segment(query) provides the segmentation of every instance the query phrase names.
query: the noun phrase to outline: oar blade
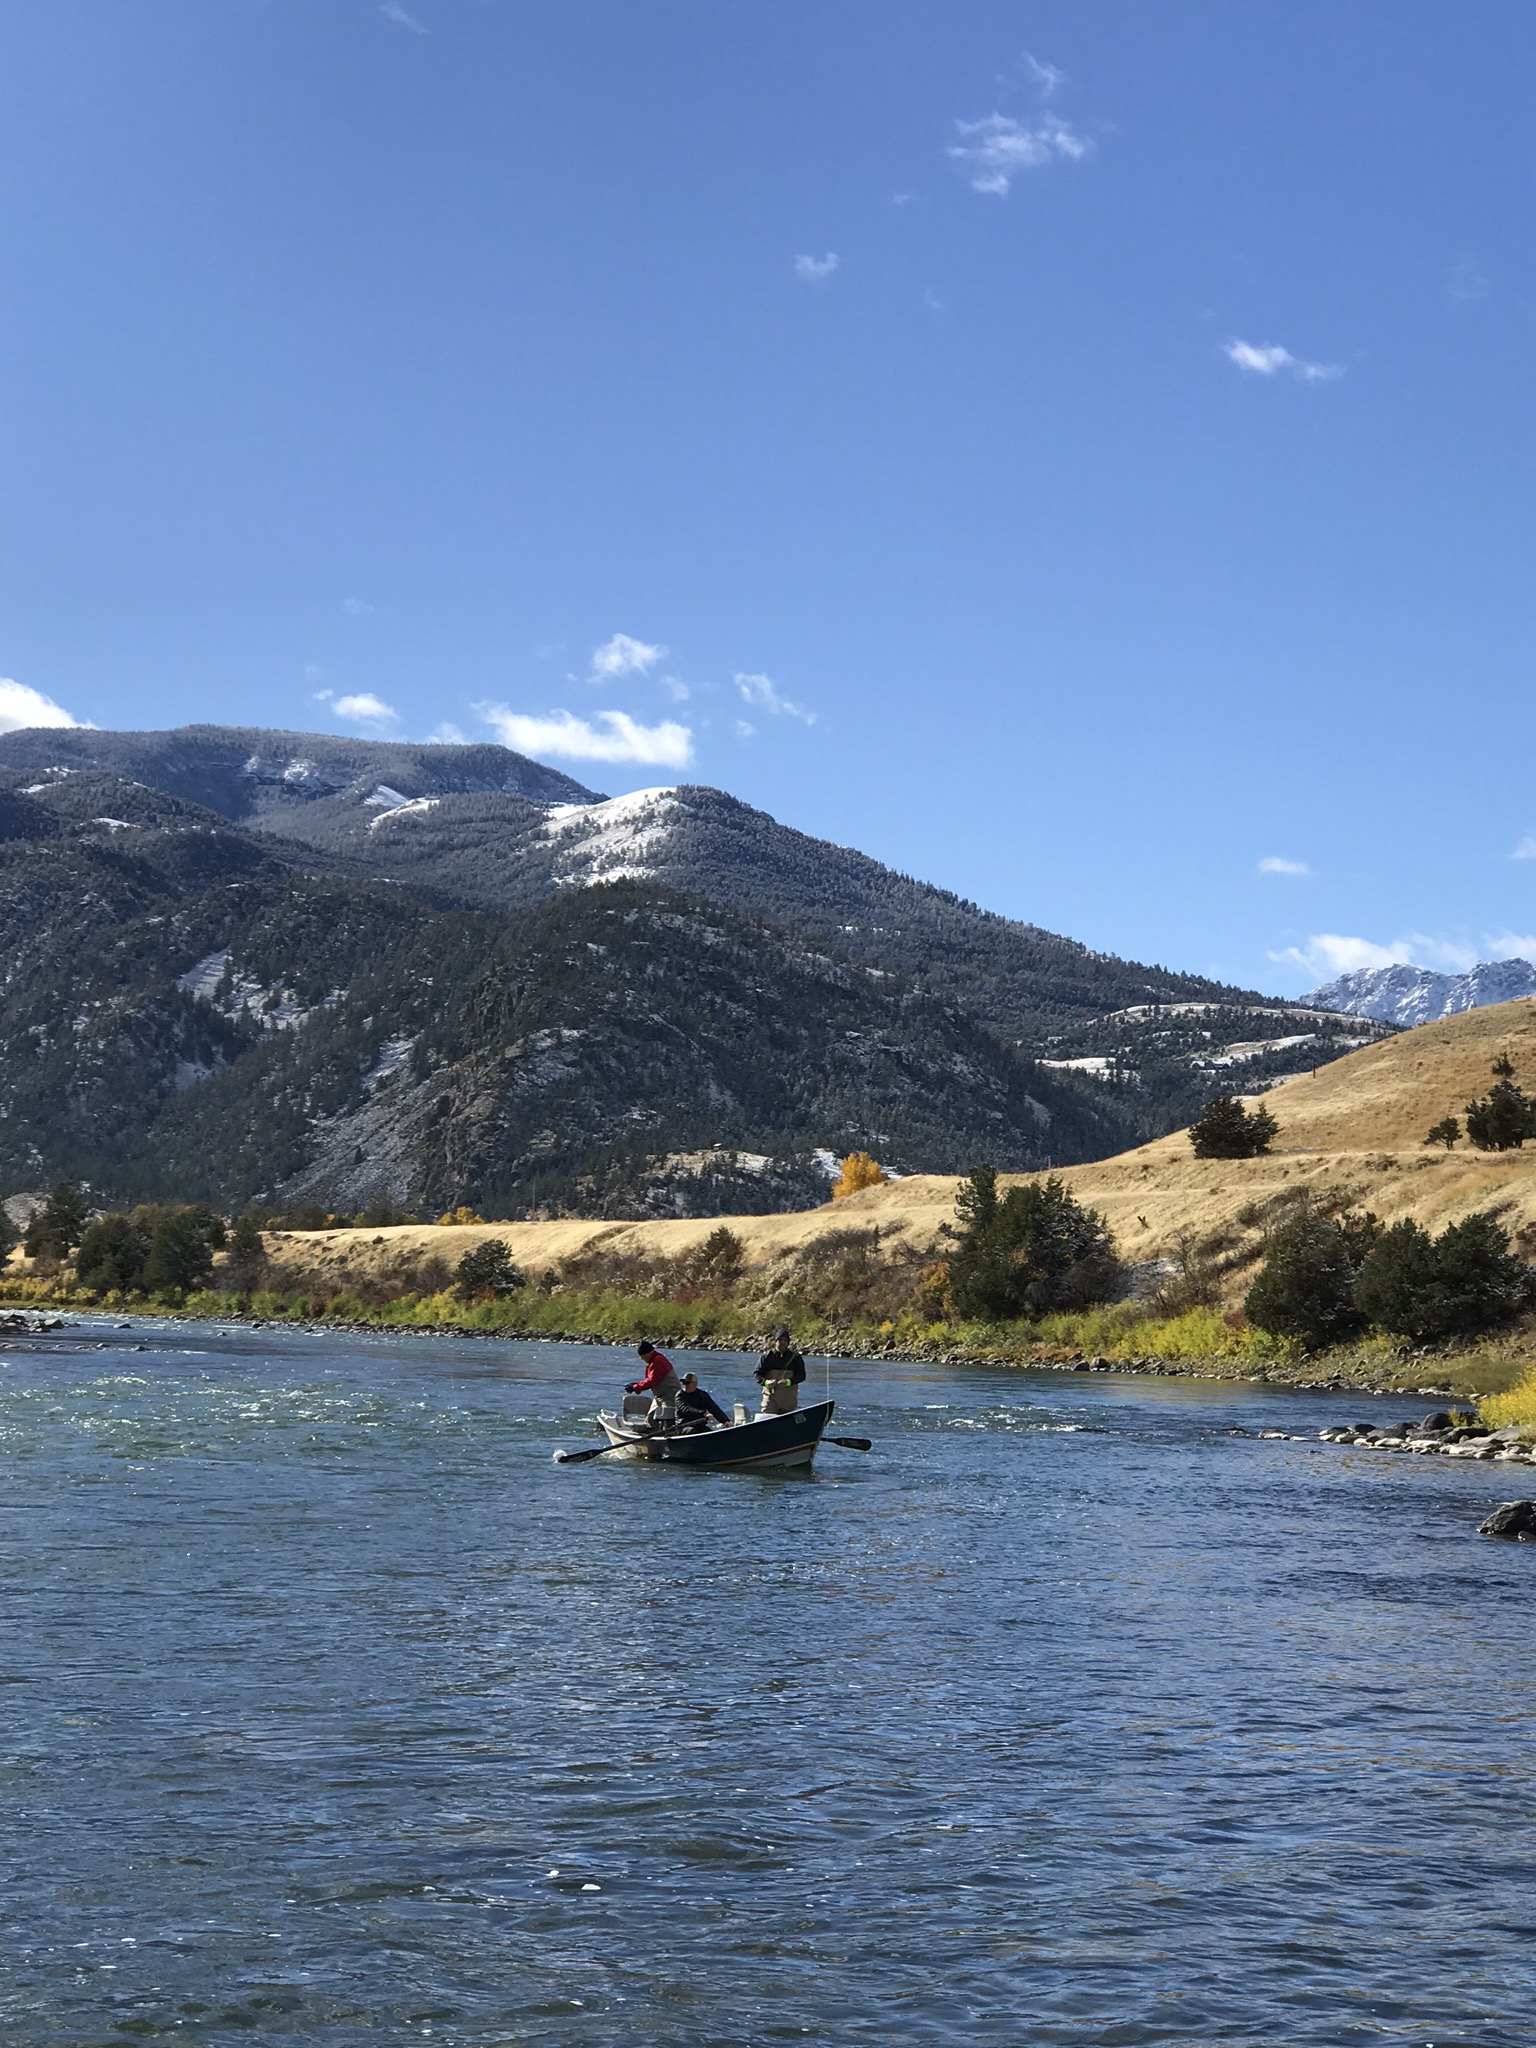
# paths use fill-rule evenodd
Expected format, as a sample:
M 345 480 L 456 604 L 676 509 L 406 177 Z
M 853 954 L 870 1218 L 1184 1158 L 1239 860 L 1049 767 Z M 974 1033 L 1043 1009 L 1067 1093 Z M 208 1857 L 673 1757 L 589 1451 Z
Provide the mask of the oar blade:
M 828 1436 L 823 1441 L 842 1447 L 868 1453 L 873 1447 L 872 1439 L 863 1437 Z
M 555 1454 L 555 1463 L 568 1464 L 586 1462 L 621 1446 L 610 1443 L 606 1443 L 600 1446 L 576 1451 L 560 1451 Z

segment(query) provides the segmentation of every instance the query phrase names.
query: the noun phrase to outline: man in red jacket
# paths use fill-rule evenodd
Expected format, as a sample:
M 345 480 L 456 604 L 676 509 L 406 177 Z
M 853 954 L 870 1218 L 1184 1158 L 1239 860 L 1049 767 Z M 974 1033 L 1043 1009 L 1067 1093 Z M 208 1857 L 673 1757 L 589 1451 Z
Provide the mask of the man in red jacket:
M 680 1388 L 679 1378 L 670 1360 L 647 1339 L 639 1345 L 638 1351 L 646 1369 L 642 1377 L 626 1387 L 628 1393 L 648 1393 L 653 1397 L 650 1418 L 653 1422 L 671 1419 L 675 1412 L 675 1405 Z

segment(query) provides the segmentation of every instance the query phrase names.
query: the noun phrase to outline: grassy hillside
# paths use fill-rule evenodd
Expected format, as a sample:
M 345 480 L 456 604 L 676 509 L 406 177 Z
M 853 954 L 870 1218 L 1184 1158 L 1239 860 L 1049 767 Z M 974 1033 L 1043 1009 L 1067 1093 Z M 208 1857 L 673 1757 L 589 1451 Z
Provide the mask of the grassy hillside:
M 1410 1216 L 1434 1231 L 1477 1210 L 1494 1209 L 1528 1256 L 1536 1249 L 1536 1147 L 1499 1155 L 1424 1146 L 1429 1126 L 1488 1089 L 1492 1060 L 1505 1053 L 1530 1091 L 1536 1093 L 1536 1001 L 1521 1001 L 1423 1026 L 1284 1083 L 1264 1098 L 1281 1126 L 1274 1152 L 1260 1159 L 1196 1160 L 1185 1131 L 1062 1174 L 1080 1200 L 1106 1213 L 1124 1257 L 1138 1263 L 1201 1264 L 1222 1303 L 1236 1301 L 1245 1290 L 1268 1228 L 1304 1190 L 1331 1207 L 1371 1208 L 1387 1223 Z M 338 1285 L 380 1274 L 402 1256 L 433 1256 L 452 1262 L 481 1237 L 502 1236 L 524 1268 L 537 1272 L 591 1252 L 676 1260 L 701 1246 L 714 1220 L 619 1223 L 566 1219 L 559 1222 L 305 1234 L 275 1246 L 280 1260 L 326 1275 Z M 814 1211 L 729 1218 L 752 1268 L 768 1268 L 835 1230 L 878 1227 L 909 1255 L 942 1248 L 942 1228 L 954 1220 L 955 1178 L 916 1175 Z

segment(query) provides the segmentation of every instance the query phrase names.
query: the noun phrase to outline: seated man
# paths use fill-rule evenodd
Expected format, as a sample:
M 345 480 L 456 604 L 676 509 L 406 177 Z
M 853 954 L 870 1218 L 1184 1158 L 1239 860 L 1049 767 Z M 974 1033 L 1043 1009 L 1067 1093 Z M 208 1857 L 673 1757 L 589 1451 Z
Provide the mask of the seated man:
M 777 1414 L 793 1412 L 798 1407 L 798 1389 L 806 1377 L 805 1360 L 793 1344 L 789 1328 L 783 1327 L 777 1331 L 774 1348 L 763 1354 L 753 1375 L 763 1390 L 759 1414 Z
M 652 1424 L 671 1421 L 675 1413 L 675 1406 L 680 1389 L 680 1382 L 671 1361 L 649 1339 L 638 1345 L 638 1353 L 647 1368 L 641 1378 L 626 1386 L 626 1392 L 633 1394 L 651 1394 L 652 1402 L 649 1419 Z
M 696 1373 L 689 1371 L 683 1375 L 677 1403 L 678 1426 L 692 1434 L 708 1429 L 710 1418 L 723 1427 L 730 1426 L 728 1417 L 708 1393 L 699 1386 Z

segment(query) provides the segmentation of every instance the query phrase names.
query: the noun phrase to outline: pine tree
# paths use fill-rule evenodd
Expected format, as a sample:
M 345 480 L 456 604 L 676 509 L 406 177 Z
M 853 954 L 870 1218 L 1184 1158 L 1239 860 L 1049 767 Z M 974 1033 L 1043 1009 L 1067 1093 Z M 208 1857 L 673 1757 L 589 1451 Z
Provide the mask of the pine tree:
M 109 1213 L 91 1222 L 83 1232 L 76 1260 L 76 1279 L 81 1286 L 97 1294 L 134 1292 L 141 1285 L 149 1246 L 144 1235 L 125 1214 Z
M 165 1211 L 154 1225 L 142 1279 L 146 1292 L 182 1296 L 205 1280 L 212 1269 L 212 1255 L 206 1231 L 195 1209 L 182 1208 Z
M 1536 1105 L 1512 1080 L 1501 1078 L 1495 1082 L 1488 1095 L 1465 1106 L 1466 1130 L 1468 1140 L 1480 1149 L 1501 1151 L 1521 1148 L 1526 1138 L 1536 1136 Z
M 456 1267 L 455 1282 L 460 1295 L 467 1301 L 478 1295 L 498 1295 L 508 1293 L 525 1284 L 525 1276 L 515 1264 L 505 1240 L 486 1239 L 466 1252 Z
M 1355 1285 L 1354 1300 L 1362 1313 L 1384 1330 L 1424 1343 L 1476 1332 L 1512 1319 L 1531 1299 L 1534 1275 L 1509 1249 L 1509 1238 L 1492 1215 L 1482 1211 L 1450 1226 L 1435 1240 L 1411 1220 L 1400 1223 L 1384 1234 L 1364 1262 Z
M 1263 1330 L 1296 1338 L 1310 1351 L 1345 1340 L 1359 1330 L 1364 1320 L 1353 1299 L 1354 1283 L 1375 1219 L 1352 1230 L 1309 1206 L 1275 1231 L 1270 1240 L 1266 1260 L 1246 1297 L 1245 1310 L 1249 1320 Z
M 1460 1120 L 1454 1116 L 1447 1116 L 1429 1129 L 1423 1142 L 1427 1145 L 1442 1144 L 1448 1152 L 1452 1150 L 1462 1134 Z
M 61 1263 L 80 1243 L 89 1214 L 88 1204 L 81 1190 L 69 1181 L 61 1181 L 56 1184 L 44 1204 L 34 1212 L 28 1224 L 23 1241 L 27 1256 L 48 1263 Z
M 230 1235 L 225 1270 L 226 1276 L 238 1293 L 247 1294 L 255 1290 L 264 1276 L 267 1268 L 267 1255 L 259 1217 L 248 1209 L 236 1222 Z
M 1212 1100 L 1199 1120 L 1189 1128 L 1191 1140 L 1196 1157 L 1231 1159 L 1259 1156 L 1267 1151 L 1278 1131 L 1278 1124 L 1262 1103 L 1250 1113 L 1236 1097 L 1222 1096 Z
M 1121 1270 L 1104 1216 L 1077 1203 L 1060 1178 L 1027 1182 L 998 1197 L 996 1169 L 986 1166 L 975 1169 L 959 1190 L 956 1207 L 964 1226 L 949 1264 L 949 1290 L 957 1312 L 989 1319 L 1039 1315 L 1110 1299 L 1120 1290 Z

